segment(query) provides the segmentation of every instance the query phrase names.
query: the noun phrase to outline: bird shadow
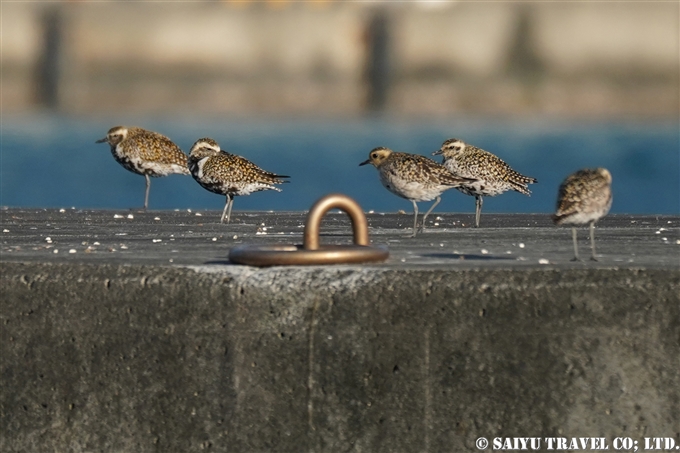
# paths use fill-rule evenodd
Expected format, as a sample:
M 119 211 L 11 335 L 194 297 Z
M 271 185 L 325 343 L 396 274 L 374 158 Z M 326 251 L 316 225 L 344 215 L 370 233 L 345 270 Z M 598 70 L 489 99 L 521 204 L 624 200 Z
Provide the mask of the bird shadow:
M 500 256 L 486 255 L 468 254 L 446 253 L 433 253 L 429 254 L 424 254 L 419 256 L 426 258 L 448 259 L 463 260 L 478 260 L 482 261 L 503 260 L 513 260 L 516 258 L 509 256 Z
M 240 264 L 232 262 L 227 258 L 223 258 L 225 259 L 215 259 L 203 262 L 204 265 L 214 265 L 233 266 L 241 266 Z

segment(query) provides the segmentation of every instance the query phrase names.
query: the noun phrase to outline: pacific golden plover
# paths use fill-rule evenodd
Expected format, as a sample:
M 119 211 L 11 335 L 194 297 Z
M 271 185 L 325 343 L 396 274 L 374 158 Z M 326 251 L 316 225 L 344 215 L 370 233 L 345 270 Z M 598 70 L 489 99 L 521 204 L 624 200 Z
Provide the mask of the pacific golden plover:
M 189 168 L 194 179 L 204 188 L 214 193 L 226 195 L 226 203 L 219 223 L 224 223 L 225 216 L 229 224 L 234 197 L 238 195 L 248 195 L 254 192 L 266 190 L 282 191 L 273 185 L 290 182 L 280 178 L 289 178 L 289 176 L 279 175 L 265 171 L 243 157 L 229 153 L 221 149 L 217 142 L 209 138 L 201 138 L 195 142 L 191 149 L 188 161 Z
M 443 155 L 442 165 L 456 175 L 475 179 L 473 181 L 456 188 L 467 195 L 475 196 L 476 200 L 475 226 L 479 228 L 483 200 L 483 196 L 495 196 L 509 190 L 514 190 L 526 195 L 531 195 L 526 184 L 538 182 L 535 178 L 524 176 L 513 170 L 509 165 L 492 153 L 465 143 L 461 140 L 453 138 L 445 141 L 439 150 L 434 152 L 433 155 Z
M 95 142 L 98 143 L 107 142 L 110 146 L 111 152 L 116 161 L 126 169 L 137 174 L 144 175 L 146 180 L 146 187 L 144 209 L 148 209 L 148 202 L 150 186 L 150 177 L 159 177 L 171 174 L 189 174 L 186 154 L 168 138 L 158 133 L 135 127 L 128 127 L 118 126 L 110 129 L 105 137 Z
M 423 232 L 426 218 L 429 214 L 441 200 L 440 195 L 446 190 L 475 181 L 470 178 L 457 176 L 448 171 L 445 167 L 424 156 L 393 151 L 384 147 L 377 147 L 370 151 L 368 159 L 358 165 L 371 164 L 378 169 L 381 183 L 391 192 L 412 202 L 414 209 L 414 221 L 412 238 L 416 236 L 417 226 L 418 208 L 416 202 L 421 201 L 429 201 L 436 198 L 435 202 L 423 216 L 422 227 Z
M 612 177 L 609 171 L 603 167 L 594 169 L 582 169 L 572 174 L 565 179 L 559 188 L 556 213 L 551 217 L 557 226 L 562 224 L 581 225 L 589 223 L 591 244 L 591 260 L 596 261 L 595 252 L 594 224 L 609 212 L 612 202 L 612 194 L 611 187 Z M 572 226 L 572 232 L 574 251 L 574 257 L 572 261 L 580 260 L 578 252 L 576 227 Z

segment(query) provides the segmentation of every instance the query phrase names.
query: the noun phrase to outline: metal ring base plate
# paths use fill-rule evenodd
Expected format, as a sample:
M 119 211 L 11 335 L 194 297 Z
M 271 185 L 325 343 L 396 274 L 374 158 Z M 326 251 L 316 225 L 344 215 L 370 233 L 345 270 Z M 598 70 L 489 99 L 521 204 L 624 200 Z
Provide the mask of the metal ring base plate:
M 352 245 L 322 245 L 316 250 L 305 250 L 302 245 L 270 245 L 266 246 L 256 245 L 243 245 L 232 248 L 229 253 L 229 260 L 234 263 L 255 266 L 293 265 L 314 265 L 333 264 L 379 262 L 385 261 L 389 255 L 388 250 L 384 247 Z

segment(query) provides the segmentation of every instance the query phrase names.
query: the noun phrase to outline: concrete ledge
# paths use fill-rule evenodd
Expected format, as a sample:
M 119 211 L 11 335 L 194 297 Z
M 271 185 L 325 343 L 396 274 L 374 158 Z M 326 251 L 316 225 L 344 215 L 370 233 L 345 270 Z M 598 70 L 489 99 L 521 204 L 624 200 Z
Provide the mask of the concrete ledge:
M 481 436 L 594 437 L 628 437 L 641 441 L 644 436 L 676 437 L 680 419 L 680 272 L 676 269 L 476 269 L 420 270 L 371 267 L 289 268 L 254 269 L 240 266 L 181 268 L 133 265 L 2 262 L 2 285 L 2 372 L 0 448 L 4 452 L 37 451 L 166 452 L 194 451 L 287 452 L 476 451 L 474 440 Z
M 483 215 L 483 229 L 470 228 L 471 214 L 433 214 L 425 234 L 405 239 L 413 218 L 408 214 L 368 214 L 372 240 L 389 246 L 391 255 L 387 263 L 374 265 L 256 268 L 232 265 L 226 259 L 229 247 L 241 243 L 300 243 L 304 213 L 234 213 L 234 224 L 219 225 L 219 212 L 43 210 L 0 209 L 2 240 L 0 267 L 0 451 L 7 452 L 81 451 L 86 452 L 409 452 L 475 451 L 478 437 L 605 437 L 612 451 L 615 437 L 629 437 L 644 445 L 644 437 L 680 438 L 680 277 L 678 217 L 608 215 L 597 227 L 599 262 L 573 263 L 569 229 L 554 228 L 546 215 Z M 322 224 L 322 243 L 349 242 L 349 218 L 330 213 Z M 588 254 L 582 233 L 582 255 Z

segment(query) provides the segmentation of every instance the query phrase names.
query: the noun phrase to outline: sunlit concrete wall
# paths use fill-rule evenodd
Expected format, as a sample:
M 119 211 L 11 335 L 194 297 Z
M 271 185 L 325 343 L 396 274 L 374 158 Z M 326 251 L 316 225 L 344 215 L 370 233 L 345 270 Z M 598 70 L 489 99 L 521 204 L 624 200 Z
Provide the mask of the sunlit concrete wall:
M 394 15 L 394 44 L 396 81 L 393 87 L 391 100 L 394 110 L 415 113 L 473 112 L 495 114 L 534 113 L 628 115 L 678 115 L 680 75 L 680 3 L 625 3 L 552 2 L 548 3 L 461 3 L 445 6 L 403 10 Z
M 199 4 L 183 3 L 164 4 L 160 7 L 139 3 L 122 8 L 113 2 L 73 8 L 69 15 L 68 57 L 69 65 L 64 87 L 64 103 L 87 109 L 96 109 L 97 105 L 136 110 L 180 109 L 239 112 L 312 110 L 321 105 L 324 111 L 357 111 L 362 105 L 359 89 L 364 56 L 361 42 L 362 22 L 357 9 L 322 9 L 297 8 L 278 10 L 253 8 L 235 9 L 212 3 Z M 157 19 L 149 26 L 149 15 Z M 121 24 L 125 25 L 125 32 L 121 34 Z
M 0 3 L 1 38 L 0 43 L 1 50 L 0 59 L 1 68 L 0 81 L 2 88 L 1 104 L 4 111 L 10 110 L 25 109 L 35 104 L 35 68 L 41 55 L 42 37 L 40 16 L 41 8 L 34 3 L 4 3 Z
M 393 113 L 446 114 L 461 112 L 500 114 L 516 113 L 678 115 L 678 91 L 680 67 L 680 4 L 671 2 L 601 3 L 568 2 L 532 3 L 438 3 L 228 2 L 150 3 L 2 3 L 2 102 L 4 111 L 26 110 L 45 104 L 39 92 L 46 42 L 44 31 L 50 9 L 58 11 L 62 39 L 59 48 L 57 109 L 73 112 L 111 111 L 149 112 L 170 111 L 245 113 L 357 114 L 365 111 L 369 84 L 366 67 L 371 57 L 369 41 L 371 20 L 377 13 L 387 18 L 387 73 L 389 88 L 385 109 Z

